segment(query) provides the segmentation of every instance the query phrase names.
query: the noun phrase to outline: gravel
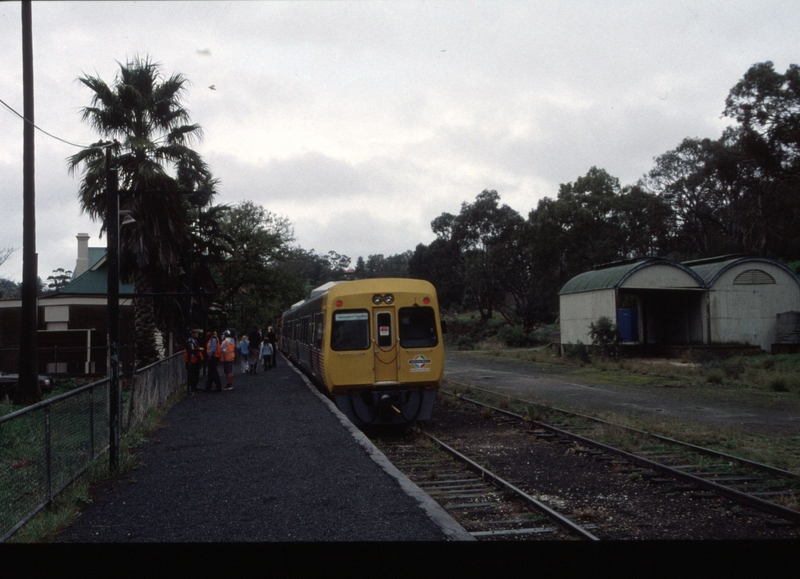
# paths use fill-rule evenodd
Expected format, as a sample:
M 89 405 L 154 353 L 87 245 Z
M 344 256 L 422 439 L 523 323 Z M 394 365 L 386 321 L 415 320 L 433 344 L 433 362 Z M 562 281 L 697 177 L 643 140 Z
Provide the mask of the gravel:
M 76 522 L 54 538 L 54 542 L 225 542 L 300 541 L 444 541 L 445 534 L 407 493 L 377 464 L 325 404 L 283 360 L 275 370 L 254 375 L 236 374 L 233 391 L 197 393 L 177 404 L 164 419 L 162 428 L 152 434 L 140 453 L 145 466 L 92 488 L 91 503 Z
M 440 398 L 428 426 L 433 434 L 479 462 L 484 461 L 505 480 L 522 481 L 516 485 L 563 514 L 577 514 L 579 523 L 599 525 L 592 533 L 602 539 L 623 540 L 800 539 L 800 528 L 774 524 L 775 517 L 755 512 L 723 498 L 694 498 L 692 493 L 676 491 L 671 483 L 654 483 L 633 475 L 623 467 L 612 465 L 577 452 L 575 446 L 543 441 L 525 433 L 527 426 L 500 423 L 479 410 Z

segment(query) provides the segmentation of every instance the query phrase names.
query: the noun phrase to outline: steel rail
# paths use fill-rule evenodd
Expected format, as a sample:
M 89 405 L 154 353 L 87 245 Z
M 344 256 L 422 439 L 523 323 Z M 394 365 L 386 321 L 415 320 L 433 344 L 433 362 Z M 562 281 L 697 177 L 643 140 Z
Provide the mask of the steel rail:
M 450 454 L 466 464 L 472 469 L 479 472 L 483 477 L 488 478 L 505 489 L 513 493 L 538 511 L 544 513 L 560 527 L 568 532 L 577 534 L 580 538 L 596 541 L 600 540 L 581 526 L 576 524 L 505 480 L 476 463 L 458 451 L 432 435 L 420 430 L 420 432 Z
M 523 399 L 514 397 L 477 386 L 450 381 L 453 383 L 471 387 L 497 396 L 503 396 L 518 402 L 529 404 L 556 411 L 569 416 L 573 416 L 606 425 L 624 429 L 630 432 L 648 436 L 667 443 L 685 447 L 708 456 L 736 462 L 741 465 L 751 467 L 787 478 L 800 480 L 800 474 L 769 465 L 757 462 L 711 449 L 646 431 L 612 422 L 599 418 L 555 407 L 544 405 Z M 484 404 L 478 402 L 472 401 L 478 404 Z M 503 410 L 495 409 L 501 412 Z M 521 418 L 521 416 L 513 415 Z
M 620 456 L 635 464 L 671 475 L 681 480 L 687 481 L 743 504 L 750 506 L 792 522 L 800 524 L 800 512 L 776 504 L 754 496 L 719 484 L 647 459 L 642 457 L 552 426 L 532 419 L 531 423 L 543 429 L 591 447 L 597 448 L 606 452 Z M 502 414 L 510 416 L 520 420 L 525 420 L 521 415 L 491 406 L 459 395 L 459 398 L 473 404 L 485 407 Z

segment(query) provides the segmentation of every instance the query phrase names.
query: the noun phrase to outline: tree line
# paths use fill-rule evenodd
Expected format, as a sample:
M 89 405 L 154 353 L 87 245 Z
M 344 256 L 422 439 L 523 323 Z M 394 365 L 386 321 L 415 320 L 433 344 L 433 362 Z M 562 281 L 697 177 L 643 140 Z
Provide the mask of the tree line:
M 332 280 L 375 277 L 417 277 L 434 283 L 444 309 L 476 309 L 484 320 L 497 314 L 528 330 L 558 317 L 558 291 L 570 278 L 598 264 L 655 256 L 683 260 L 733 253 L 746 253 L 775 258 L 795 266 L 800 262 L 800 236 L 796 228 L 800 206 L 800 69 L 793 64 L 781 75 L 770 61 L 753 65 L 730 91 L 722 114 L 734 122 L 717 140 L 689 138 L 655 159 L 654 167 L 634 185 L 624 185 L 602 168 L 592 167 L 585 175 L 560 186 L 556 198 L 543 198 L 525 217 L 501 202 L 498 191 L 486 189 L 471 202 L 463 202 L 459 214 L 443 213 L 430 222 L 436 240 L 397 255 L 358 257 L 353 268 L 349 257 L 330 250 L 326 255 L 296 246 L 291 222 L 248 200 L 232 206 L 213 204 L 218 184 L 206 162 L 190 145 L 202 137 L 202 127 L 191 122 L 182 100 L 187 80 L 179 73 L 166 77 L 151 59 L 137 56 L 121 66 L 112 85 L 88 75 L 78 79 L 92 91 L 91 104 L 82 110 L 82 117 L 102 138 L 68 159 L 69 170 L 81 176 L 78 196 L 83 211 L 102 223 L 106 213 L 106 171 L 109 158 L 120 175 L 120 208 L 135 220 L 120 230 L 120 257 L 122 280 L 134 283 L 140 296 L 134 300 L 138 363 L 142 365 L 158 359 L 152 338 L 157 328 L 181 336 L 191 327 L 241 327 L 276 322 L 281 312 L 306 296 L 309 290 Z M 66 272 L 55 270 L 51 284 L 63 283 Z M 142 192 L 161 190 L 183 194 L 151 195 Z
M 495 190 L 483 190 L 472 203 L 463 202 L 459 215 L 443 213 L 430 223 L 436 239 L 428 245 L 418 245 L 409 261 L 409 275 L 429 280 L 438 288 L 441 306 L 477 310 L 485 320 L 496 312 L 528 330 L 558 317 L 558 291 L 569 279 L 600 264 L 656 256 L 682 261 L 729 254 L 757 255 L 781 260 L 797 270 L 800 260 L 800 68 L 793 64 L 781 75 L 770 61 L 753 65 L 729 92 L 722 114 L 733 122 L 718 139 L 685 138 L 676 148 L 656 158 L 652 169 L 633 185 L 624 185 L 602 168 L 592 167 L 584 176 L 560 186 L 556 199 L 544 198 L 525 218 L 503 203 Z

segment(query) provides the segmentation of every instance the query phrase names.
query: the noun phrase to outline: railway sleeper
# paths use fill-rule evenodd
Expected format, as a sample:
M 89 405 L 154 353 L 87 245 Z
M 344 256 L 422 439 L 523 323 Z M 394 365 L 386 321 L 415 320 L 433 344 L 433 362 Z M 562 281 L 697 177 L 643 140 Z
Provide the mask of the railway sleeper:
M 477 538 L 483 538 L 516 535 L 542 533 L 550 533 L 554 532 L 558 529 L 554 527 L 542 527 L 522 529 L 508 529 L 492 531 L 478 531 L 470 532 L 471 535 Z

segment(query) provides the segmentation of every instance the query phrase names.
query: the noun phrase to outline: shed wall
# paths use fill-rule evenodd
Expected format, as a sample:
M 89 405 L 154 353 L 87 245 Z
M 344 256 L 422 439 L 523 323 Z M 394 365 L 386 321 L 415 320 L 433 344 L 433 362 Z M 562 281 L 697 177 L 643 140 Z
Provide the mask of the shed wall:
M 585 344 L 592 344 L 589 335 L 589 324 L 595 322 L 602 316 L 608 316 L 615 324 L 617 319 L 616 304 L 616 293 L 614 289 L 560 295 L 560 328 L 562 344 L 575 344 L 579 341 Z
M 795 279 L 782 269 L 766 263 L 754 262 L 745 262 L 732 267 L 721 275 L 710 289 L 709 299 L 711 342 L 716 343 L 728 343 L 737 342 L 758 345 L 763 349 L 769 351 L 773 343 L 777 342 L 777 314 L 800 309 L 800 286 Z M 752 269 L 764 271 L 774 278 L 775 284 L 734 285 L 733 282 L 739 274 Z

